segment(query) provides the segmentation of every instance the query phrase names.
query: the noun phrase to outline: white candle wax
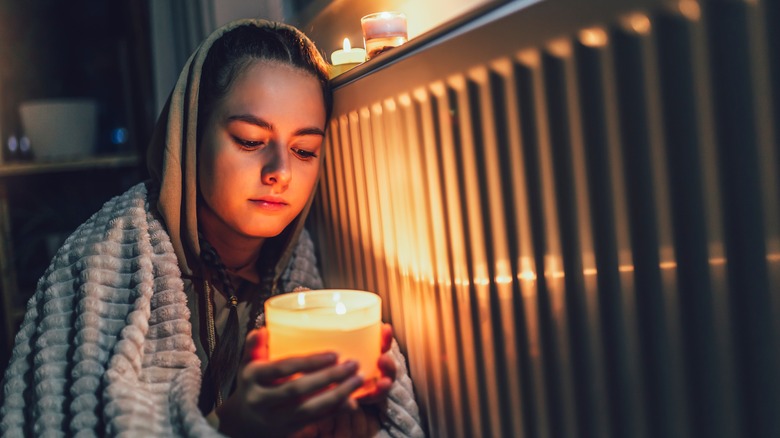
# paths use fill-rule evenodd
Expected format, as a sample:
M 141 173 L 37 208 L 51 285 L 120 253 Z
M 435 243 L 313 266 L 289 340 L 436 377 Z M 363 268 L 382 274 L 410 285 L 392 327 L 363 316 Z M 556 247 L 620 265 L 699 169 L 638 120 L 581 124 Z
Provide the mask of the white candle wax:
M 371 292 L 335 289 L 300 292 L 278 295 L 267 300 L 265 304 L 265 315 L 269 338 L 269 358 L 273 360 L 328 351 L 337 352 L 340 362 L 352 359 L 359 363 L 359 372 L 367 383 L 352 396 L 356 397 L 372 389 L 376 380 L 380 375 L 377 365 L 381 352 L 381 297 Z
M 334 51 L 331 55 L 331 61 L 333 65 L 350 64 L 355 64 L 364 62 L 366 58 L 366 51 L 362 48 L 352 48 L 349 39 L 345 38 L 343 42 L 343 49 Z

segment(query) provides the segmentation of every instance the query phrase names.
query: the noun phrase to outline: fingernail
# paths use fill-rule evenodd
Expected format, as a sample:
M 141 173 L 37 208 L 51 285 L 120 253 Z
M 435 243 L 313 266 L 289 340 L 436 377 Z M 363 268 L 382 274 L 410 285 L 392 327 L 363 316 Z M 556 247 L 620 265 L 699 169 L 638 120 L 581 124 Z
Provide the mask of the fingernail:
M 352 372 L 356 371 L 358 368 L 358 364 L 357 362 L 352 360 L 347 360 L 349 361 L 344 362 L 343 366 L 346 371 Z

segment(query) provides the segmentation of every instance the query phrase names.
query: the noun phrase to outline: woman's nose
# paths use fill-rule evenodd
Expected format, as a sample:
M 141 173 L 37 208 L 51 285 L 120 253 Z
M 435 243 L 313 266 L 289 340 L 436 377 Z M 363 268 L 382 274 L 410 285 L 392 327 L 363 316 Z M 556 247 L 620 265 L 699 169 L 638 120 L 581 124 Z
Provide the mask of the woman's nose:
M 290 158 L 285 147 L 276 143 L 273 147 L 267 149 L 268 153 L 268 159 L 263 165 L 261 178 L 264 184 L 271 185 L 278 185 L 285 189 L 291 179 Z

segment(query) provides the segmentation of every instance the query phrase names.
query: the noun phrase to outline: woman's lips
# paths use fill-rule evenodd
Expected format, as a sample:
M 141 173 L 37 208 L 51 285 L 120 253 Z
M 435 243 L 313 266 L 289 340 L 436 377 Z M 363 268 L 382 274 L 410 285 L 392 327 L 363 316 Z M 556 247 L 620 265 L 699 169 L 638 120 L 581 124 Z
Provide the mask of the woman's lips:
M 281 210 L 288 206 L 288 205 L 283 199 L 274 197 L 265 197 L 257 199 L 250 199 L 249 201 L 255 206 L 261 209 L 271 211 L 276 211 Z

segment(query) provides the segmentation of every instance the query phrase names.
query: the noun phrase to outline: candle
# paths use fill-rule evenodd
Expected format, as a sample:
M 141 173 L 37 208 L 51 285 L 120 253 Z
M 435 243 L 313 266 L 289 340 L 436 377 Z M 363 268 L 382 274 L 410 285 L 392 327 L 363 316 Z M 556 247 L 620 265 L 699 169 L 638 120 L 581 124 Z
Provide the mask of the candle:
M 330 77 L 332 78 L 353 68 L 366 60 L 366 51 L 362 48 L 352 48 L 348 38 L 344 38 L 343 43 L 343 49 L 334 51 L 331 55 L 331 60 L 332 64 Z
M 367 15 L 361 18 L 361 24 L 365 45 L 369 59 L 391 48 L 404 44 L 407 40 L 407 22 L 404 14 L 397 12 L 380 12 Z
M 374 293 L 363 291 L 332 289 L 290 293 L 275 296 L 265 301 L 265 315 L 269 338 L 268 340 L 269 358 L 272 360 L 327 351 L 332 351 L 338 354 L 340 361 L 355 360 L 359 365 L 358 373 L 365 378 L 364 386 L 351 395 L 357 397 L 373 390 L 376 380 L 380 375 L 377 365 L 381 352 L 381 298 Z

